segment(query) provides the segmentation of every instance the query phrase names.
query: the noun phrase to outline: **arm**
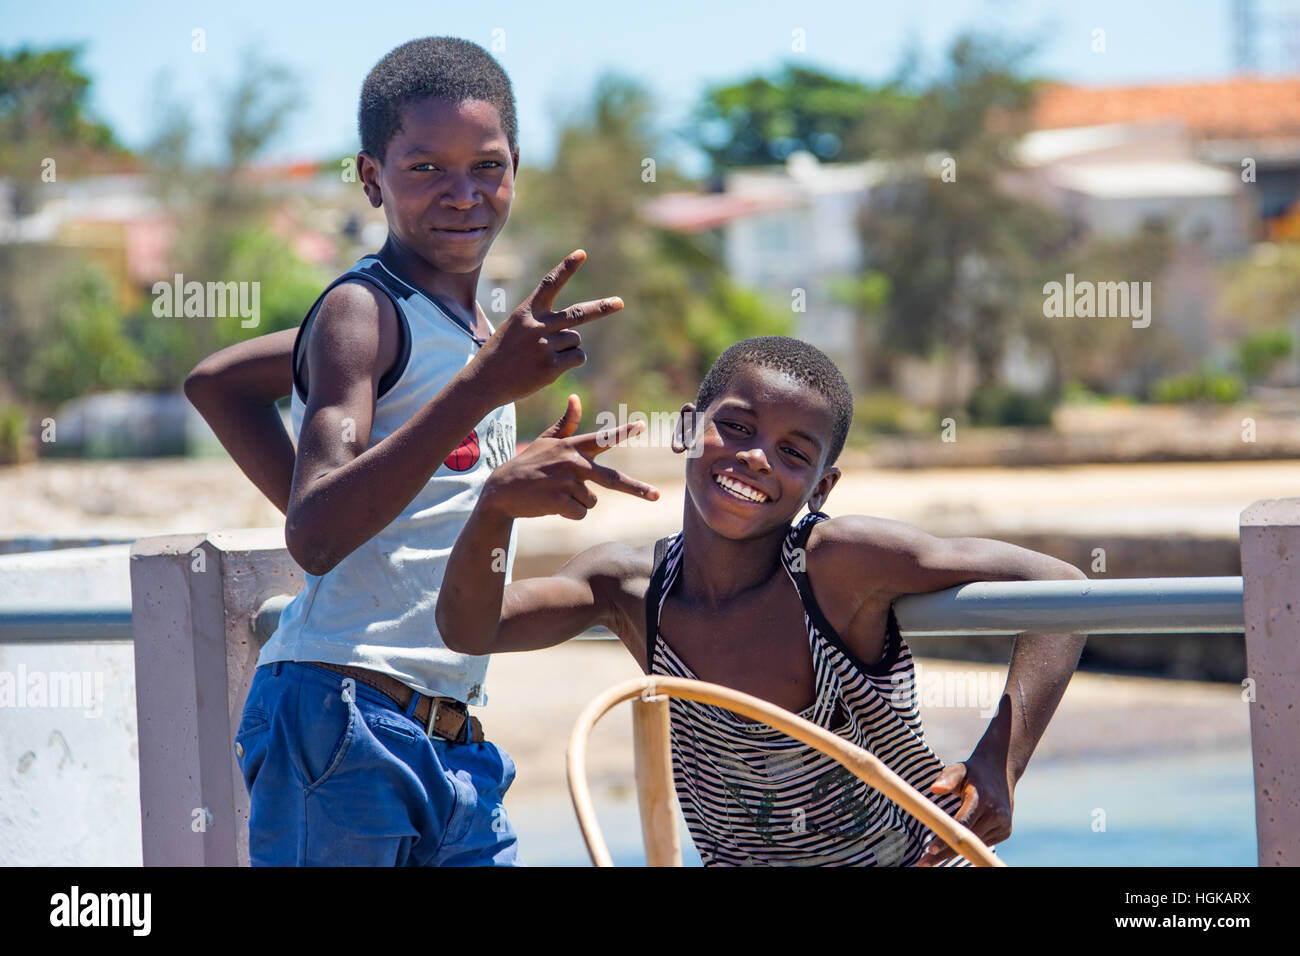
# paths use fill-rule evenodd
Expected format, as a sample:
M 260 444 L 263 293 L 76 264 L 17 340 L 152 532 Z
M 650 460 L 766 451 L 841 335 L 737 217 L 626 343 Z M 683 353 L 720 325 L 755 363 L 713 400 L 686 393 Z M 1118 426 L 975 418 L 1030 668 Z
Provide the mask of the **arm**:
M 459 442 L 496 405 L 496 395 L 474 387 L 471 362 L 430 401 L 384 440 L 369 446 L 379 383 L 397 338 L 398 318 L 392 301 L 369 283 L 340 284 L 324 298 L 307 341 L 311 386 L 303 416 L 286 517 L 285 541 L 296 562 L 311 574 L 322 575 L 400 515 Z M 391 348 L 381 349 L 381 336 Z
M 391 300 L 368 283 L 342 283 L 323 299 L 307 344 L 311 386 L 301 428 L 286 523 L 286 543 L 295 560 L 308 572 L 321 576 L 389 524 L 411 502 L 462 439 L 491 409 L 537 390 L 586 360 L 573 326 L 620 310 L 623 302 L 616 298 L 582 303 L 554 313 L 551 308 L 555 296 L 586 257 L 576 252 L 548 274 L 525 302 L 493 334 L 468 364 L 431 400 L 383 440 L 368 448 L 379 381 L 387 364 L 381 359 L 381 332 L 395 343 L 398 319 Z
M 275 403 L 292 392 L 291 357 L 296 328 L 265 335 L 225 348 L 204 359 L 191 372 L 183 385 L 186 396 L 203 417 L 241 470 L 282 513 L 287 512 L 294 467 L 294 448 Z
M 621 596 L 634 589 L 636 576 L 648 577 L 648 570 L 633 550 L 618 544 L 600 544 L 573 557 L 552 577 L 527 579 L 504 586 L 505 559 L 515 518 L 555 513 L 579 521 L 596 502 L 583 479 L 654 500 L 658 491 L 591 462 L 594 456 L 644 425 L 635 422 L 610 432 L 573 436 L 582 411 L 576 396 L 571 396 L 566 414 L 517 457 L 499 466 L 490 476 L 448 559 L 436 609 L 436 624 L 446 647 L 470 655 L 536 649 L 556 645 L 599 624 L 618 634 L 638 659 L 637 629 L 623 611 Z
M 622 584 L 619 566 L 626 563 L 626 546 L 608 543 L 589 548 L 567 561 L 552 577 L 528 578 L 504 586 L 503 562 L 513 519 L 483 514 L 477 507 L 462 531 L 448 564 L 438 600 L 437 626 L 445 646 L 462 653 L 477 654 L 533 650 L 557 645 L 594 627 L 603 625 L 623 637 L 621 618 L 613 597 Z
M 932 789 L 940 793 L 961 792 L 965 798 L 955 817 L 990 843 L 1005 840 L 1011 833 L 1012 792 L 1066 690 L 1086 640 L 1084 635 L 1027 633 L 1017 636 L 999 709 L 967 762 L 947 766 Z M 940 590 L 975 581 L 1087 579 L 1081 570 L 1056 558 L 1003 542 L 982 538 L 938 538 L 902 522 L 854 516 L 822 522 L 827 528 L 829 567 L 853 568 L 853 573 L 838 575 L 840 591 L 865 578 L 877 582 L 873 592 L 858 595 L 864 605 L 873 600 L 891 602 L 900 595 Z M 952 855 L 950 848 L 934 840 L 927 862 L 938 862 Z

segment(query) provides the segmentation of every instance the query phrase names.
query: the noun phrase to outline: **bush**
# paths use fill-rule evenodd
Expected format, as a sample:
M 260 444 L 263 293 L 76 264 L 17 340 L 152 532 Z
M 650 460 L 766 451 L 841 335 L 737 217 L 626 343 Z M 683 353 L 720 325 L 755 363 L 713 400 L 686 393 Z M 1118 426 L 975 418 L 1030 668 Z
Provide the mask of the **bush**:
M 1241 379 L 1228 373 L 1209 370 L 1202 370 L 1189 374 L 1166 377 L 1155 382 L 1150 390 L 1153 401 L 1164 403 L 1206 402 L 1229 403 L 1238 401 L 1244 396 L 1245 386 Z
M 1236 347 L 1237 363 L 1246 382 L 1256 382 L 1266 378 L 1275 364 L 1291 355 L 1294 345 L 1290 329 L 1277 329 L 1270 331 L 1260 332 L 1238 341 Z
M 894 393 L 885 391 L 876 391 L 855 399 L 854 412 L 854 426 L 869 434 L 900 435 L 911 430 L 909 426 L 914 414 L 908 403 Z
M 31 398 L 48 403 L 59 403 L 92 391 L 153 386 L 153 370 L 124 331 L 124 319 L 115 302 L 110 278 L 97 267 L 88 265 L 65 272 L 50 291 L 39 342 L 27 370 L 26 391 Z
M 1034 426 L 1051 425 L 1055 403 L 1051 396 L 1026 392 L 1001 385 L 990 385 L 977 388 L 968 401 L 967 410 L 973 424 L 985 426 Z
M 0 464 L 15 464 L 25 459 L 28 440 L 27 429 L 28 424 L 25 410 L 21 405 L 10 403 L 0 404 Z

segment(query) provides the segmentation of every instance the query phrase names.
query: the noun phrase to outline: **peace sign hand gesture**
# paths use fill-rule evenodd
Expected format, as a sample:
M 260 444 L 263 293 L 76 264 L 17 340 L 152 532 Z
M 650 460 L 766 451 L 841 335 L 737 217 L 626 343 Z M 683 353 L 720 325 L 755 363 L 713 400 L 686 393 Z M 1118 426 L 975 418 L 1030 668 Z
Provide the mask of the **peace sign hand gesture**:
M 544 277 L 532 293 L 487 340 L 473 360 L 476 376 L 500 405 L 524 397 L 553 382 L 563 373 L 584 363 L 586 356 L 580 347 L 581 337 L 572 327 L 621 311 L 625 303 L 618 297 L 587 301 L 557 311 L 553 307 L 557 294 L 586 259 L 585 250 L 574 251 Z
M 575 520 L 581 520 L 598 501 L 586 485 L 588 481 L 651 501 L 658 500 L 659 491 L 650 485 L 625 476 L 615 469 L 596 464 L 594 460 L 597 455 L 646 427 L 644 422 L 627 423 L 615 429 L 575 435 L 581 416 L 580 399 L 570 394 L 567 411 L 558 422 L 547 429 L 520 454 L 499 466 L 491 473 L 483 489 L 478 507 L 506 518 L 518 518 L 557 514 Z

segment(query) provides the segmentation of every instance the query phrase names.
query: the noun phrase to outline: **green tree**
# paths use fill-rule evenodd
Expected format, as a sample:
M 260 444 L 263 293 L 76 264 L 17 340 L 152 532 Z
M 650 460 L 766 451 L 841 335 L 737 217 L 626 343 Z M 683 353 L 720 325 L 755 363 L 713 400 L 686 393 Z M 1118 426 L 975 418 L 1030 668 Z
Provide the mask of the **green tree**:
M 1174 239 L 1165 226 L 1151 221 L 1130 237 L 1111 239 L 1081 239 L 1045 252 L 1035 276 L 1023 289 L 1023 307 L 1014 329 L 1051 358 L 1051 390 L 1058 395 L 1072 382 L 1099 394 L 1114 391 L 1117 383 L 1127 383 L 1127 390 L 1135 394 L 1144 393 L 1157 378 L 1190 359 L 1178 337 L 1160 322 L 1137 330 L 1125 319 L 1052 317 L 1044 315 L 1044 284 L 1063 281 L 1067 272 L 1096 283 L 1111 282 L 1152 281 L 1152 300 L 1165 301 L 1160 275 L 1170 258 Z
M 783 162 L 793 150 L 807 150 L 822 160 L 853 161 L 865 158 L 876 145 L 864 117 L 882 118 L 899 109 L 908 98 L 896 85 L 875 87 L 796 64 L 787 64 L 772 77 L 754 76 L 737 83 L 713 86 L 707 89 L 691 118 L 686 136 L 710 157 L 715 170 Z
M 1300 323 L 1300 244 L 1261 244 L 1251 255 L 1226 265 L 1218 305 L 1230 329 L 1238 336 L 1281 329 Z
M 720 351 L 740 337 L 786 330 L 784 319 L 751 293 L 732 287 L 714 251 L 703 241 L 654 229 L 640 217 L 640 205 L 667 190 L 684 188 L 688 183 L 664 157 L 664 136 L 656 127 L 654 102 L 640 83 L 621 76 L 607 74 L 598 80 L 588 101 L 562 123 L 554 160 L 548 169 L 521 168 L 518 201 L 511 215 L 511 238 L 523 250 L 530 281 L 574 248 L 586 248 L 590 258 L 563 291 L 562 302 L 569 303 L 607 295 L 619 295 L 627 304 L 623 312 L 580 327 L 587 363 L 539 394 L 519 403 L 520 433 L 527 436 L 555 420 L 568 392 L 577 391 L 590 410 L 584 416 L 592 422 L 596 411 L 616 409 L 620 401 L 640 410 L 671 409 L 692 397 L 699 380 Z
M 269 228 L 269 217 L 281 198 L 247 174 L 252 161 L 279 137 L 301 98 L 298 82 L 288 70 L 245 50 L 236 82 L 223 93 L 221 140 L 224 152 L 216 164 L 203 163 L 192 155 L 193 126 L 186 106 L 162 94 L 155 103 L 157 121 L 147 150 L 155 191 L 180 226 L 170 253 L 171 269 L 158 279 L 169 282 L 176 271 L 188 280 L 259 283 L 260 319 L 256 327 L 244 328 L 239 317 L 192 319 L 154 317 L 150 306 L 133 318 L 129 326 L 167 387 L 176 388 L 199 359 L 235 341 L 298 325 L 326 278 L 294 254 L 289 245 Z M 169 88 L 166 76 L 156 79 L 155 89 Z
M 50 184 L 129 165 L 132 155 L 118 144 L 111 130 L 86 112 L 90 80 L 77 63 L 82 51 L 79 45 L 42 50 L 25 47 L 0 55 L 0 176 L 7 183 L 10 203 L 8 214 L 19 220 L 33 213 Z M 51 290 L 62 283 L 68 271 L 83 267 L 82 258 L 73 251 L 44 243 L 9 241 L 0 244 L 0 372 L 0 396 L 17 402 L 26 401 L 33 356 L 58 334 L 50 315 Z
M 52 321 L 52 332 L 38 348 L 27 370 L 26 392 L 38 401 L 56 404 L 89 392 L 122 388 L 151 387 L 157 384 L 156 374 L 134 343 L 123 331 L 123 319 L 114 299 L 111 281 L 101 270 L 90 266 L 81 266 L 64 273 L 51 291 L 47 313 Z
M 858 219 L 865 251 L 864 272 L 882 274 L 889 287 L 885 307 L 863 312 L 871 324 L 862 338 L 888 354 L 974 359 L 980 383 L 994 380 L 1006 338 L 1044 255 L 1066 242 L 1066 224 L 1047 210 L 1017 196 L 1003 184 L 1003 176 L 1014 168 L 1011 149 L 1027 127 L 1036 84 L 1022 70 L 1030 48 L 969 33 L 958 38 L 950 48 L 944 70 L 934 79 L 922 80 L 917 63 L 903 65 L 896 87 L 911 93 L 911 99 L 885 117 L 866 118 L 888 171 Z
M 87 114 L 87 96 L 91 80 L 79 68 L 80 45 L 43 50 L 23 47 L 10 54 L 0 53 L 0 141 L 5 144 L 0 153 L 0 177 L 10 180 L 12 213 L 16 219 L 30 214 L 36 209 L 36 196 L 43 183 L 44 161 L 55 160 L 54 175 L 80 175 L 118 166 L 131 155 L 118 144 L 110 128 Z

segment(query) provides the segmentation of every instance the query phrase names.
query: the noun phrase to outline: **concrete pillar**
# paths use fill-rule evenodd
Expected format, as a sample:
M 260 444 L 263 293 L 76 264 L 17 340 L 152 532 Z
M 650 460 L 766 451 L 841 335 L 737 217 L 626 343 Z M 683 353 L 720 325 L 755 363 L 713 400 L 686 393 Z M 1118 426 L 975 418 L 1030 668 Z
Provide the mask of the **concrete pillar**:
M 1264 866 L 1300 866 L 1300 498 L 1256 501 L 1241 514 L 1240 530 L 1247 665 L 1247 677 L 1253 681 L 1254 698 L 1250 711 L 1259 865 Z
M 282 527 L 149 537 L 136 540 L 130 550 L 130 569 L 135 656 L 143 862 L 145 866 L 248 865 L 248 798 L 233 750 L 233 741 L 260 649 L 249 619 L 264 600 L 277 594 L 296 594 L 303 585 L 303 574 L 286 551 Z

